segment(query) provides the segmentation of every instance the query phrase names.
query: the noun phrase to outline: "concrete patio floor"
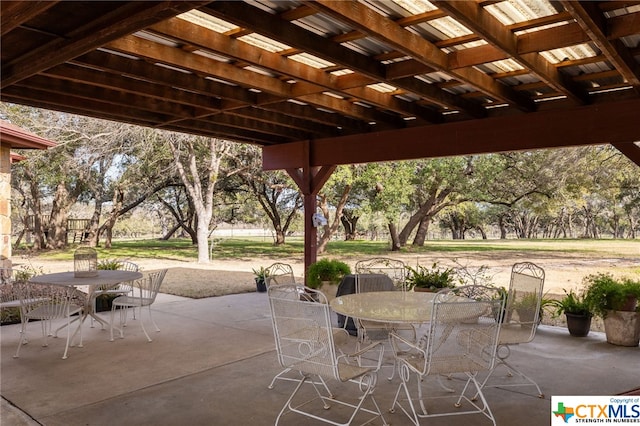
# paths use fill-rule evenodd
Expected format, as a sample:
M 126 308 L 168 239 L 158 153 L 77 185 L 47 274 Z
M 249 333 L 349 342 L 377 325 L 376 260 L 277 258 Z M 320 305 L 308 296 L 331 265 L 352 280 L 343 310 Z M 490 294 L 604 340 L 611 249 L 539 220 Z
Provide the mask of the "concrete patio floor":
M 46 348 L 40 346 L 38 326 L 30 325 L 31 342 L 21 349 L 20 358 L 13 359 L 19 336 L 19 325 L 1 327 L 1 367 L 0 392 L 3 398 L 0 422 L 3 426 L 39 424 L 50 426 L 101 425 L 271 425 L 294 386 L 291 382 L 277 381 L 274 390 L 266 389 L 272 377 L 281 370 L 277 363 L 267 297 L 265 293 L 244 294 L 195 300 L 161 294 L 153 307 L 154 317 L 162 332 L 152 334 L 153 342 L 148 343 L 136 321 L 131 321 L 125 332 L 125 338 L 110 342 L 108 331 L 84 325 L 84 348 L 70 347 L 69 359 L 61 360 L 65 339 L 53 339 Z M 545 395 L 544 400 L 536 397 L 533 387 L 486 389 L 485 393 L 499 425 L 537 426 L 550 424 L 551 395 L 614 395 L 640 386 L 640 348 L 617 347 L 606 343 L 604 334 L 592 332 L 587 338 L 572 338 L 564 328 L 541 326 L 534 342 L 514 348 L 510 360 L 537 380 Z M 387 412 L 399 382 L 397 377 L 389 382 L 384 371 L 380 376 L 375 395 L 389 423 L 395 425 L 411 424 L 403 414 Z M 489 425 L 489 421 L 482 416 L 474 415 L 424 420 L 423 425 Z M 292 415 L 282 418 L 281 424 L 298 426 L 317 423 Z M 336 394 L 341 395 L 342 386 L 329 385 Z

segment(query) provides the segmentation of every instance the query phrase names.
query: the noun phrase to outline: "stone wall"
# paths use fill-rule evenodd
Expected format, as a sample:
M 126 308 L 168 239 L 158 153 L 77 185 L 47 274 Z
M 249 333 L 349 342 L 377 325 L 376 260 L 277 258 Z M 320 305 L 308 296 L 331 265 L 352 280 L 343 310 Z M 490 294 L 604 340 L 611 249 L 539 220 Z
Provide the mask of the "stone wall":
M 4 144 L 0 146 L 0 257 L 1 263 L 0 267 L 9 267 L 11 264 L 11 178 L 11 170 L 10 147 Z

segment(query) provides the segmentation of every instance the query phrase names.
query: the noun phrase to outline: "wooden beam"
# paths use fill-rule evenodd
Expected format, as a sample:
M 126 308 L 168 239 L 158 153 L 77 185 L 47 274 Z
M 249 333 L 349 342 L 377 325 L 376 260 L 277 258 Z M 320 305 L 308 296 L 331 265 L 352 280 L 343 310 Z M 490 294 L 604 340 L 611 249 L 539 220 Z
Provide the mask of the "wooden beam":
M 599 11 L 596 2 L 577 2 L 565 0 L 561 0 L 562 5 L 569 11 L 594 44 L 598 47 L 620 73 L 634 88 L 637 93 L 640 93 L 640 66 L 623 43 L 619 40 L 609 41 L 607 38 L 607 26 L 606 19 L 603 14 Z
M 429 126 L 415 127 L 399 130 L 315 140 L 311 145 L 311 166 L 402 160 L 500 152 L 564 147 L 585 145 L 627 143 L 640 140 L 640 129 L 637 125 L 637 113 L 640 109 L 640 98 L 615 102 L 583 106 L 562 110 L 552 110 L 520 115 L 507 116 Z M 299 151 L 298 143 L 263 148 L 263 167 L 268 170 L 300 167 L 300 158 L 294 154 Z
M 0 1 L 0 36 L 3 36 L 11 31 L 21 25 L 59 3 L 59 1 Z
M 87 22 L 82 28 L 75 28 L 71 34 L 62 34 L 52 41 L 20 57 L 15 61 L 2 66 L 2 76 L 0 88 L 4 88 L 21 80 L 53 66 L 58 65 L 78 56 L 100 47 L 113 40 L 167 18 L 190 10 L 208 2 L 196 2 L 167 1 L 163 2 L 115 2 L 113 11 L 93 21 Z
M 640 166 L 640 146 L 638 146 L 638 142 L 634 143 L 614 143 L 613 146 L 617 149 L 637 165 Z
M 528 54 L 519 54 L 517 37 L 494 16 L 474 2 L 433 0 L 434 4 L 445 11 L 472 31 L 482 37 L 491 45 L 497 48 L 529 70 L 554 90 L 565 95 L 577 104 L 586 103 L 586 93 L 567 79 L 563 79 L 557 69 L 553 66 L 537 52 Z M 492 59 L 489 55 L 487 62 Z
M 337 1 L 317 0 L 306 4 L 332 17 L 337 20 L 341 21 L 373 38 L 381 41 L 399 51 L 430 67 L 450 74 L 492 97 L 501 101 L 513 104 L 517 107 L 526 110 L 533 110 L 533 104 L 520 95 L 494 80 L 486 74 L 473 68 L 469 68 L 462 70 L 454 70 L 449 67 L 447 54 L 424 38 L 403 28 L 393 21 L 374 11 L 362 3 Z

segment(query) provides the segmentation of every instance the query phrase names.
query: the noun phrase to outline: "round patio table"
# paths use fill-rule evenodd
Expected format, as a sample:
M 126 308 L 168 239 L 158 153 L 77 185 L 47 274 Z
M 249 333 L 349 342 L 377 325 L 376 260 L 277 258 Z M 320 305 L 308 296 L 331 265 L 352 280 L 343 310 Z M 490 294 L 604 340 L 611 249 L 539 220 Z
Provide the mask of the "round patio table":
M 430 321 L 432 312 L 432 303 L 436 293 L 420 292 L 386 291 L 357 293 L 337 297 L 330 302 L 331 308 L 338 313 L 350 317 L 373 321 L 396 323 L 407 323 L 418 324 Z

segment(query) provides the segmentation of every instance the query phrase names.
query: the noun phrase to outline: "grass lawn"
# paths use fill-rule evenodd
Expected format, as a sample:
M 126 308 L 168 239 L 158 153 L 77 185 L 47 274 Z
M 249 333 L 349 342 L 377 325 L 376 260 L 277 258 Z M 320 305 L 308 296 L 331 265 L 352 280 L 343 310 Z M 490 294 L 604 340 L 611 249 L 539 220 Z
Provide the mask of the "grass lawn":
M 563 253 L 591 257 L 640 258 L 640 240 L 612 240 L 561 239 L 555 240 L 450 240 L 427 241 L 424 247 L 405 247 L 397 254 L 412 254 L 417 255 L 438 253 L 454 255 L 461 252 L 478 253 L 523 252 L 537 255 L 542 254 Z M 188 239 L 174 239 L 167 241 L 155 240 L 115 241 L 111 249 L 97 248 L 99 258 L 126 258 L 130 257 L 181 260 L 197 260 L 197 248 Z M 275 247 L 271 241 L 263 238 L 241 238 L 217 240 L 212 251 L 215 259 L 303 257 L 304 249 L 303 239 L 298 237 L 289 237 L 286 243 Z M 393 256 L 387 241 L 375 241 L 358 240 L 354 241 L 331 241 L 325 255 L 343 258 L 361 258 L 377 256 Z M 65 250 L 56 250 L 39 252 L 36 257 L 53 260 L 72 260 L 75 246 Z M 14 251 L 14 256 L 20 256 L 20 249 Z

